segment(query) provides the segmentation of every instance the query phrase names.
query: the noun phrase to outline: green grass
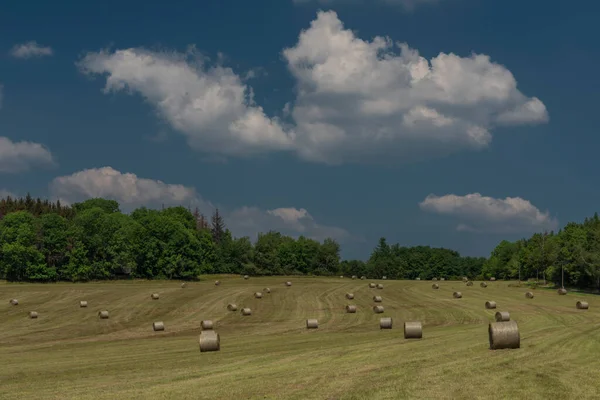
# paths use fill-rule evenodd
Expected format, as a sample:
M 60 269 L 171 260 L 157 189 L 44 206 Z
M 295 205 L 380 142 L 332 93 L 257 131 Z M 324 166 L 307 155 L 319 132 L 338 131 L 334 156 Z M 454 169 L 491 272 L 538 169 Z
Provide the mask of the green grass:
M 212 279 L 180 288 L 179 282 L 115 282 L 80 284 L 0 284 L 0 399 L 370 399 L 588 399 L 600 397 L 600 297 L 583 294 L 560 296 L 554 291 L 534 290 L 535 299 L 525 299 L 526 288 L 508 287 L 508 282 L 490 282 L 487 288 L 465 286 L 462 282 L 439 282 L 440 290 L 432 290 L 430 281 L 384 281 L 384 290 L 368 289 L 368 281 L 333 278 L 286 277 L 262 278 L 219 277 L 222 286 L 215 287 Z M 487 328 L 496 311 L 509 311 L 512 319 L 518 321 L 521 335 L 521 349 L 489 351 Z M 212 318 L 221 337 L 221 352 L 199 353 L 200 320 Z M 402 327 L 403 321 L 422 320 L 424 336 L 422 340 L 404 340 Z M 384 314 L 374 314 L 371 308 L 374 293 L 383 297 Z M 379 318 L 389 316 L 394 318 L 393 330 L 379 330 Z M 319 330 L 305 330 L 306 318 L 318 318 Z M 261 299 L 253 299 L 253 293 L 268 286 L 273 290 Z M 589 302 L 590 310 L 577 310 L 574 303 L 581 298 Z M 151 326 L 154 321 L 164 321 L 166 331 L 154 333 Z M 357 314 L 346 314 L 344 307 L 349 303 L 358 305 Z M 96 313 L 103 308 L 110 312 L 110 320 L 100 320 Z M 497 301 L 498 310 L 484 310 L 486 300 Z M 242 317 L 239 310 L 246 305 L 253 310 L 252 316 Z M 235 302 L 239 308 L 237 312 L 226 311 L 228 302 Z M 28 312 L 34 310 L 40 314 L 37 320 L 28 319 Z M 463 299 L 452 299 L 454 290 L 462 291 Z M 355 300 L 345 300 L 345 292 L 354 292 Z M 79 308 L 79 300 L 88 300 L 88 308 Z M 11 297 L 19 299 L 19 306 L 9 305 Z M 149 298 L 154 291 L 160 294 L 160 301 Z M 293 282 L 292 288 L 284 285 L 286 279 Z

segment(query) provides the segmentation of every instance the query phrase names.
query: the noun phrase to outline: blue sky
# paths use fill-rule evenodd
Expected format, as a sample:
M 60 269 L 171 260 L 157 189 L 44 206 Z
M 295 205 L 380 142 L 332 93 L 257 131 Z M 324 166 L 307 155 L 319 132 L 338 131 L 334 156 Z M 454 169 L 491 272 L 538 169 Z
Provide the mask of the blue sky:
M 504 238 L 512 240 L 579 220 L 598 210 L 600 187 L 596 185 L 598 134 L 595 113 L 600 101 L 598 4 L 593 2 L 448 0 L 208 1 L 198 2 L 105 1 L 101 6 L 78 2 L 14 2 L 0 14 L 0 192 L 50 197 L 72 202 L 95 196 L 115 198 L 126 212 L 140 205 L 192 205 L 209 214 L 215 205 L 224 211 L 233 234 L 255 236 L 257 232 L 275 228 L 291 235 L 303 234 L 320 239 L 332 235 L 342 243 L 344 257 L 366 258 L 381 235 L 393 243 L 450 247 L 466 255 L 486 255 Z

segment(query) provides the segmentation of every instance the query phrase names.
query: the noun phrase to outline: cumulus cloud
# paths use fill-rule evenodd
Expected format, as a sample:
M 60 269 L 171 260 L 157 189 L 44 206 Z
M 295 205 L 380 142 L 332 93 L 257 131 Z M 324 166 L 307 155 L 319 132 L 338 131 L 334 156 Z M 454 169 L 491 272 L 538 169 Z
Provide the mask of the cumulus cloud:
M 422 210 L 429 212 L 457 217 L 463 221 L 456 228 L 460 231 L 482 232 L 493 233 L 526 233 L 557 229 L 558 221 L 547 212 L 542 212 L 529 201 L 519 197 L 508 197 L 501 199 L 483 196 L 477 192 L 463 196 L 452 194 L 437 196 L 430 193 L 419 205 Z
M 27 141 L 15 142 L 8 138 L 0 136 L 0 173 L 14 173 L 26 171 L 35 165 L 42 165 L 51 166 L 56 164 L 50 151 L 41 144 Z
M 155 52 L 142 49 L 132 48 L 113 52 L 104 51 L 88 54 L 77 64 L 82 72 L 89 74 L 103 74 L 107 76 L 105 92 L 125 90 L 141 94 L 173 128 L 186 136 L 191 147 L 204 152 L 215 152 L 228 155 L 243 155 L 278 150 L 285 150 L 293 148 L 293 133 L 284 130 L 277 118 L 269 118 L 260 106 L 254 102 L 252 89 L 242 82 L 241 78 L 230 69 L 219 65 L 207 66 L 207 61 L 192 49 L 186 54 Z
M 35 41 L 30 41 L 25 43 L 16 45 L 11 49 L 10 53 L 13 57 L 25 59 L 29 58 L 38 57 L 49 56 L 53 55 L 53 49 L 48 46 L 42 46 Z
M 50 184 L 50 194 L 67 204 L 83 201 L 89 198 L 100 197 L 117 200 L 123 211 L 129 211 L 141 206 L 156 208 L 162 205 L 171 206 L 197 207 L 206 215 L 211 215 L 216 206 L 201 197 L 194 188 L 178 184 L 168 184 L 161 181 L 138 177 L 132 173 L 123 173 L 110 167 L 103 167 L 83 170 L 69 175 L 55 178 Z M 219 210 L 224 214 L 227 225 L 236 236 L 249 236 L 256 239 L 257 233 L 273 230 L 292 236 L 302 235 L 319 240 L 331 237 L 342 241 L 351 237 L 347 231 L 341 228 L 318 224 L 307 210 L 290 207 L 267 210 L 245 206 L 234 210 Z
M 106 75 L 105 92 L 127 90 L 141 94 L 176 130 L 186 135 L 191 147 L 206 153 L 236 156 L 275 151 L 294 151 L 305 160 L 330 164 L 353 163 L 400 163 L 426 159 L 465 150 L 478 150 L 489 146 L 494 128 L 505 125 L 540 124 L 548 121 L 548 113 L 542 101 L 535 97 L 528 97 L 518 90 L 515 78 L 507 68 L 492 61 L 488 55 L 474 54 L 464 57 L 451 53 L 440 53 L 429 61 L 405 43 L 396 43 L 386 36 L 363 40 L 350 30 L 345 28 L 335 12 L 319 12 L 308 28 L 301 32 L 295 45 L 283 50 L 283 57 L 297 84 L 296 100 L 287 103 L 281 113 L 290 123 L 268 115 L 254 102 L 251 88 L 232 70 L 219 65 L 211 66 L 194 51 L 183 54 L 131 49 L 90 53 L 78 63 L 84 73 Z

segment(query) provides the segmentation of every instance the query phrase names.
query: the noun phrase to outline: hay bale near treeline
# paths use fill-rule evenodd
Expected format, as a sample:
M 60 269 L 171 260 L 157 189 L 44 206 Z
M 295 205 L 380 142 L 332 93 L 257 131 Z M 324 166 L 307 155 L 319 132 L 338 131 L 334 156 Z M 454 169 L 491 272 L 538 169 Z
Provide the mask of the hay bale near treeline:
M 356 313 L 357 309 L 356 305 L 346 305 L 346 312 L 349 313 Z
M 108 319 L 109 317 L 109 312 L 105 310 L 101 310 L 103 311 L 99 311 L 98 314 L 99 318 L 104 319 Z
M 366 276 L 363 275 L 363 277 L 362 275 L 360 279 L 362 280 L 366 280 Z
M 490 281 L 494 281 L 497 279 L 494 277 L 490 277 L 489 281 L 490 279 Z
M 250 316 L 252 313 L 251 309 L 249 308 L 242 308 L 241 312 L 243 316 Z
M 504 322 L 494 322 L 489 324 L 488 330 L 490 350 L 505 349 L 516 349 L 520 348 L 520 336 L 518 326 L 515 321 L 508 321 Z
M 250 279 L 249 278 L 249 276 L 248 275 L 244 275 L 243 279 L 244 278 L 246 280 Z
M 154 300 L 158 300 L 159 298 L 159 294 L 157 293 L 153 293 L 151 296 L 152 299 Z
M 486 301 L 485 306 L 486 309 L 496 309 L 496 302 L 494 301 Z
M 292 285 L 293 284 L 289 281 L 285 282 L 285 284 L 287 287 L 291 287 Z
M 15 306 L 19 304 L 19 301 L 16 299 L 12 299 L 9 301 L 9 305 L 10 304 Z
M 435 283 L 437 284 L 432 284 L 432 288 L 435 289 L 439 289 L 439 284 Z
M 80 301 L 80 308 L 86 308 L 88 305 L 87 301 Z
M 567 294 L 567 290 L 563 288 L 559 288 L 561 289 L 557 289 L 559 290 L 557 291 L 559 295 L 565 295 Z
M 345 297 L 348 299 L 354 299 L 354 294 L 352 293 L 346 293 Z
M 419 277 L 417 277 L 416 280 L 419 281 L 422 279 Z
M 38 313 L 35 311 L 30 311 L 29 314 L 29 318 L 33 319 L 37 319 L 38 317 Z
M 228 310 L 231 311 L 237 311 L 238 308 L 236 304 L 232 303 L 229 303 L 227 307 Z
M 438 278 L 434 277 L 433 276 L 432 281 L 437 281 L 437 279 Z
M 378 284 L 376 285 L 377 289 L 383 289 L 384 288 L 383 284 Z
M 495 314 L 495 318 L 496 322 L 505 322 L 510 321 L 510 316 L 509 312 L 505 311 L 500 311 L 502 312 L 496 312 Z
M 375 288 L 376 286 L 376 284 L 374 283 L 369 283 L 369 288 Z
M 466 284 L 466 286 L 473 286 L 473 282 L 471 281 L 467 281 Z
M 376 302 L 382 302 L 382 297 L 380 296 L 373 296 L 373 301 Z
M 373 306 L 373 311 L 376 313 L 383 313 L 384 311 L 384 307 L 380 305 L 376 305 L 378 306 Z
M 317 329 L 318 327 L 318 320 L 316 319 L 307 319 L 306 322 L 306 328 L 309 329 Z
M 357 279 L 357 277 L 358 276 L 354 275 L 353 274 L 352 279 Z
M 218 286 L 222 283 L 218 280 L 216 281 L 215 282 L 215 286 Z
M 392 327 L 393 321 L 391 317 L 385 317 L 380 319 L 380 329 L 392 329 Z
M 445 281 L 445 278 L 443 277 L 439 279 L 441 280 L 439 281 Z
M 180 286 L 182 287 L 180 288 L 185 288 L 187 285 L 185 282 L 183 284 L 182 282 Z
M 202 320 L 201 323 L 201 328 L 203 331 L 208 330 L 213 330 L 214 325 L 212 320 Z
M 487 288 L 488 285 L 486 284 L 488 283 L 482 282 L 481 281 L 480 286 L 483 288 Z
M 383 280 L 387 280 L 387 276 L 383 276 L 382 278 Z
M 589 308 L 589 304 L 587 302 L 583 301 L 577 301 L 576 306 L 577 309 L 587 310 Z
M 526 292 L 525 295 L 525 297 L 530 299 L 534 298 L 534 294 L 531 292 Z
M 220 335 L 211 329 L 210 331 L 202 331 L 199 337 L 199 344 L 200 352 L 220 351 Z
M 255 292 L 254 295 L 255 298 L 260 299 L 264 296 L 263 295 L 261 292 Z
M 414 321 L 412 322 L 405 322 L 404 325 L 404 338 L 407 339 L 421 339 L 422 337 L 422 325 L 420 321 Z
M 267 287 L 268 288 L 264 288 L 263 291 L 267 293 L 271 293 L 271 289 Z
M 453 295 L 454 298 L 458 299 L 462 298 L 462 293 L 460 292 L 454 292 Z
M 464 277 L 462 278 L 463 282 L 468 282 L 468 277 Z
M 153 323 L 153 330 L 156 331 L 164 331 L 165 327 L 164 328 L 164 323 L 162 321 L 158 321 Z

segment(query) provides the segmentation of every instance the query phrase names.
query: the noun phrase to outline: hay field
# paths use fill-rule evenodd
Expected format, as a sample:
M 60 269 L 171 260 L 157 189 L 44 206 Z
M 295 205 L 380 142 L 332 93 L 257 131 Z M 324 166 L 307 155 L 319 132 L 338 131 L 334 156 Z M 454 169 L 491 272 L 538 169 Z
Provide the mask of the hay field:
M 600 297 L 575 294 L 560 296 L 553 290 L 534 289 L 535 299 L 525 299 L 526 288 L 508 287 L 507 282 L 489 282 L 488 288 L 481 288 L 478 281 L 471 288 L 460 282 L 439 282 L 440 290 L 433 290 L 429 281 L 382 281 L 384 290 L 367 288 L 370 280 L 298 277 L 250 278 L 220 276 L 221 286 L 214 286 L 214 276 L 181 289 L 178 282 L 117 282 L 78 284 L 0 284 L 0 399 L 10 399 L 438 399 L 600 399 Z M 489 351 L 487 328 L 496 311 L 507 311 L 519 323 L 522 349 Z M 221 338 L 221 352 L 201 353 L 197 344 L 202 319 L 212 319 Z M 404 340 L 402 327 L 403 321 L 422 321 L 423 340 Z M 374 294 L 383 296 L 384 314 L 375 314 L 372 310 Z M 379 330 L 380 317 L 394 317 L 392 330 Z M 304 320 L 317 317 L 320 328 L 307 331 Z M 165 332 L 152 332 L 152 322 L 164 321 Z M 590 310 L 576 310 L 576 300 L 587 300 Z M 345 304 L 357 304 L 357 314 L 345 314 Z M 485 310 L 486 300 L 497 301 L 498 310 Z M 98 319 L 97 312 L 104 309 L 110 312 L 109 320 Z M 254 299 L 253 293 L 271 287 L 262 299 Z M 232 301 L 238 305 L 238 312 L 228 312 L 225 306 Z M 253 315 L 245 317 L 240 314 L 241 307 L 250 307 Z M 39 312 L 38 319 L 28 319 L 29 310 Z M 463 299 L 453 299 L 452 292 L 462 291 Z M 88 300 L 88 308 L 79 308 L 79 300 Z M 19 306 L 9 305 L 11 297 L 19 299 Z M 355 294 L 355 300 L 345 299 L 347 291 Z M 151 300 L 151 293 L 160 293 L 160 300 Z M 294 284 L 290 287 L 283 285 L 288 279 Z

